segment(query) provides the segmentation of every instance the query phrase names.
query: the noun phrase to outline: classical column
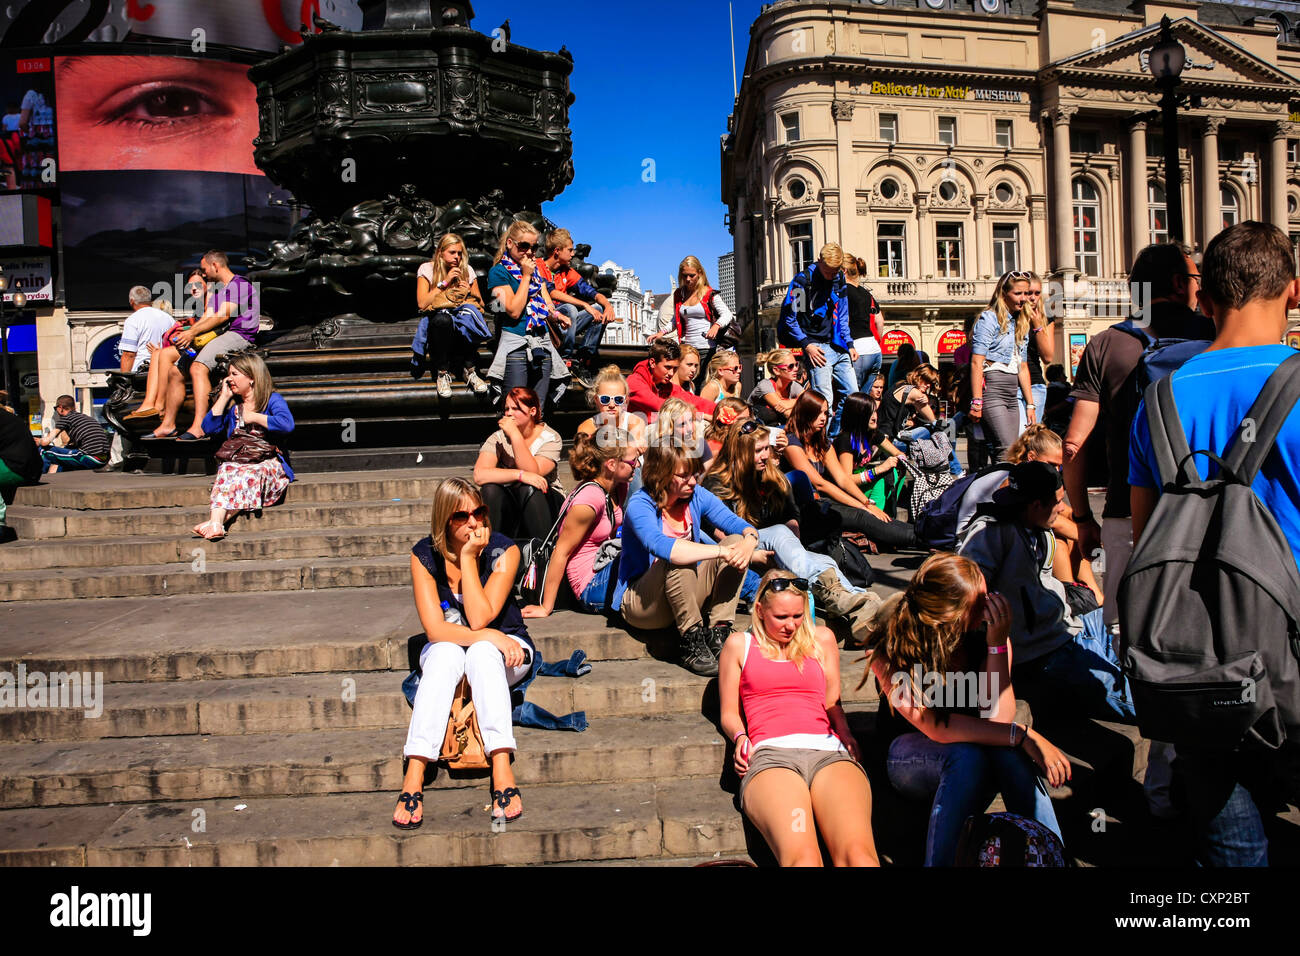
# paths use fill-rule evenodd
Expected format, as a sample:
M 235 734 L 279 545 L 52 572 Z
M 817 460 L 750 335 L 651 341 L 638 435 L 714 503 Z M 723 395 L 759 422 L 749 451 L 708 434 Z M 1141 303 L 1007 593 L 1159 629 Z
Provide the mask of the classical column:
M 1268 174 L 1270 198 L 1270 222 L 1284 231 L 1288 231 L 1287 186 L 1287 138 L 1292 129 L 1291 123 L 1279 121 L 1273 125 L 1270 159 Z
M 854 174 L 852 134 L 852 119 L 854 111 L 854 102 L 849 99 L 836 99 L 832 100 L 831 111 L 836 133 L 838 203 L 839 213 L 837 227 L 837 241 L 845 248 L 854 249 L 855 237 L 850 235 L 846 224 L 856 219 L 856 180 Z M 856 256 L 862 254 L 855 251 Z
M 965 277 L 974 280 L 990 274 L 991 267 L 991 246 L 992 242 L 991 227 L 985 215 L 986 196 L 975 196 L 974 201 L 974 211 L 973 234 L 970 238 L 974 251 L 973 270 L 970 264 L 964 263 Z
M 1131 239 L 1130 253 L 1127 260 L 1131 265 L 1137 255 L 1149 242 L 1148 223 L 1146 121 L 1136 120 L 1129 124 L 1126 162 L 1128 222 Z
M 1202 172 L 1200 211 L 1200 237 L 1202 250 L 1222 228 L 1222 216 L 1220 202 L 1220 188 L 1218 132 L 1225 121 L 1224 117 L 1204 117 L 1201 124 Z
M 1053 126 L 1052 180 L 1054 193 L 1053 204 L 1055 250 L 1053 260 L 1055 272 L 1062 273 L 1075 270 L 1072 219 L 1072 190 L 1069 123 L 1071 118 L 1077 111 L 1077 106 L 1067 106 L 1054 107 L 1049 113 Z

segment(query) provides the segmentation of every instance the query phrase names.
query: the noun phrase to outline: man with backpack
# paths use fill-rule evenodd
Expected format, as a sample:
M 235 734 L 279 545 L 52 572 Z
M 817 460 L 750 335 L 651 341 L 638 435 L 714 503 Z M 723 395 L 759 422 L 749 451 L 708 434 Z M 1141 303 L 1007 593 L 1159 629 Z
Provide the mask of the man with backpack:
M 1092 559 L 1099 544 L 1105 551 L 1104 616 L 1108 629 L 1118 623 L 1117 589 L 1133 545 L 1128 486 L 1128 439 L 1141 395 L 1139 366 L 1150 342 L 1210 341 L 1214 336 L 1213 323 L 1195 311 L 1200 276 L 1187 247 L 1176 242 L 1146 246 L 1136 257 L 1130 275 L 1130 287 L 1134 292 L 1134 306 L 1148 321 L 1131 318 L 1092 337 L 1082 356 L 1071 395 L 1075 403 L 1064 441 L 1065 484 L 1083 555 Z M 1106 496 L 1100 524 L 1092 513 L 1087 492 L 1088 440 L 1099 423 L 1104 430 L 1108 475 Z
M 1294 767 L 1300 735 L 1300 412 L 1300 353 L 1281 344 L 1289 310 L 1300 306 L 1300 291 L 1288 236 L 1276 227 L 1249 220 L 1222 231 L 1208 244 L 1203 259 L 1199 303 L 1218 331 L 1212 344 L 1153 387 L 1139 407 L 1131 433 L 1129 475 L 1135 549 L 1120 590 L 1121 624 L 1140 725 L 1175 740 L 1201 863 L 1218 866 L 1268 865 L 1266 819 L 1274 810 L 1284 767 Z

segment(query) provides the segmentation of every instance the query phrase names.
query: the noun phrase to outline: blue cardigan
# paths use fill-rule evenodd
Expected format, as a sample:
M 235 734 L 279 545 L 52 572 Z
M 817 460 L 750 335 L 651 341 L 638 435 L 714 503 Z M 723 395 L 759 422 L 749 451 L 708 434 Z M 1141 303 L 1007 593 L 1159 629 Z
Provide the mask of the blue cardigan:
M 286 475 L 291 482 L 296 478 L 290 465 L 285 447 L 286 440 L 295 427 L 294 419 L 283 397 L 277 392 L 272 392 L 264 413 L 268 416 L 267 439 L 280 450 L 278 457 Z M 219 419 L 209 411 L 202 423 L 203 432 L 210 435 L 222 431 L 227 439 L 236 428 L 235 407 L 233 400 Z
M 679 540 L 664 534 L 662 527 L 662 515 L 648 491 L 643 488 L 632 495 L 626 506 L 622 534 L 622 549 L 618 567 L 618 579 L 611 605 L 614 610 L 620 610 L 626 586 L 648 571 L 654 559 L 668 560 L 673 545 Z M 704 532 L 704 518 L 726 535 L 741 534 L 753 527 L 739 517 L 714 495 L 703 487 L 697 487 L 689 503 L 694 541 L 698 543 L 714 543 Z

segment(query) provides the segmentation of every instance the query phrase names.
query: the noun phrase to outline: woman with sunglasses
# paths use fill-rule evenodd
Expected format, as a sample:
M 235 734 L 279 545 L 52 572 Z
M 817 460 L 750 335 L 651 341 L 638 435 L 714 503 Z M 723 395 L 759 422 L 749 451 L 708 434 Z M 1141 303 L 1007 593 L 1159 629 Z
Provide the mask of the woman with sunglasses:
M 782 866 L 822 866 L 819 832 L 835 866 L 879 866 L 870 823 L 872 802 L 869 782 L 860 762 L 860 748 L 848 725 L 840 699 L 839 651 L 830 628 L 815 625 L 808 603 L 809 583 L 786 571 L 771 571 L 763 577 L 755 601 L 750 630 L 730 636 L 723 648 L 718 672 L 722 730 L 734 743 L 734 766 L 741 779 L 739 797 L 742 811 L 759 830 Z M 792 818 L 815 825 L 791 826 Z
M 741 359 L 734 350 L 720 350 L 713 355 L 708 364 L 705 382 L 700 392 L 700 397 L 708 401 L 717 402 L 724 398 L 742 399 L 741 377 L 743 372 Z
M 601 369 L 587 393 L 588 400 L 596 409 L 595 414 L 584 420 L 578 427 L 578 436 L 595 437 L 599 443 L 603 431 L 620 430 L 628 432 L 639 449 L 644 450 L 646 422 L 642 416 L 628 411 L 629 388 L 621 369 L 616 365 L 610 365 Z
M 749 395 L 748 401 L 757 410 L 760 417 L 769 424 L 781 426 L 785 425 L 797 399 L 806 389 L 796 381 L 799 365 L 792 351 L 786 348 L 778 349 L 758 355 L 755 360 L 756 368 L 763 368 L 768 376 L 759 381 Z
M 696 485 L 704 466 L 697 453 L 671 442 L 652 442 L 644 456 L 641 475 L 643 487 L 628 498 L 622 550 L 612 606 L 633 628 L 656 629 L 675 626 L 679 636 L 680 665 L 703 677 L 717 675 L 716 654 L 731 632 L 745 574 L 758 543 L 758 531 L 727 508 L 709 491 Z M 706 523 L 726 536 L 719 543 L 711 541 Z
M 550 394 L 552 382 L 567 378 L 570 374 L 552 339 L 548 321 L 553 321 L 566 329 L 570 319 L 555 309 L 546 286 L 536 268 L 539 249 L 537 230 L 526 220 L 515 220 L 503 235 L 487 282 L 492 298 L 492 309 L 498 316 L 500 339 L 496 354 L 487 374 L 503 393 L 517 387 L 532 385 L 545 409 L 548 398 L 554 403 L 562 394 L 568 383 L 561 381 L 554 395 Z
M 799 540 L 799 513 L 790 483 L 780 469 L 779 455 L 770 441 L 768 428 L 751 417 L 735 423 L 727 429 L 720 451 L 703 479 L 704 486 L 740 517 L 758 529 L 760 545 L 772 554 L 777 566 L 809 581 L 820 604 L 830 615 L 847 621 L 851 628 L 861 626 L 879 604 L 879 598 L 872 592 L 855 588 L 829 556 L 808 551 Z M 755 571 L 751 570 L 753 585 L 758 583 Z
M 623 521 L 623 511 L 620 505 L 633 472 L 639 461 L 640 453 L 627 431 L 613 430 L 600 433 L 600 438 L 579 434 L 569 455 L 572 474 L 579 487 L 570 495 L 562 509 L 562 520 L 555 546 L 548 563 L 548 569 L 540 605 L 526 605 L 521 611 L 525 618 L 547 617 L 554 610 L 559 592 L 562 571 L 567 584 L 581 609 L 589 613 L 603 613 L 611 600 L 618 557 L 618 533 Z
M 1043 366 L 1052 364 L 1055 358 L 1055 347 L 1051 327 L 1055 317 L 1048 315 L 1042 299 L 1042 279 L 1032 270 L 1029 275 L 1029 288 L 1025 306 L 1029 313 L 1029 326 L 1027 350 L 1027 358 L 1032 394 L 1038 420 L 1042 419 L 1047 399 L 1047 385 Z M 1022 433 L 1028 425 L 1026 400 L 1021 396 L 1019 400 L 1019 428 Z
M 182 363 L 182 372 L 199 352 L 191 345 L 184 356 L 173 342 L 175 335 L 192 325 L 196 315 L 192 312 L 177 316 L 178 321 L 164 334 L 159 347 L 152 347 L 144 399 L 138 408 L 125 416 L 123 420 L 130 420 L 160 417 L 163 400 L 163 390 L 171 367 Z M 202 315 L 207 299 L 207 284 L 201 269 L 194 269 L 186 279 L 187 302 L 197 302 L 197 313 Z
M 880 691 L 879 732 L 888 744 L 886 767 L 890 782 L 899 793 L 931 805 L 924 860 L 927 866 L 953 866 L 961 830 L 969 816 L 982 814 L 996 793 L 1000 791 L 1009 811 L 1034 819 L 1059 836 L 1060 830 L 1052 804 L 1036 767 L 1053 787 L 1061 786 L 1073 775 L 1068 758 L 1036 731 L 1015 721 L 1016 702 L 1011 680 L 1011 606 L 1003 595 L 988 592 L 983 574 L 974 562 L 951 553 L 936 553 L 922 563 L 905 590 L 885 601 L 867 637 L 868 667 L 861 683 L 874 676 Z M 978 688 L 969 697 L 963 688 Z
M 1019 434 L 1018 390 L 1024 397 L 1027 408 L 1027 423 L 1032 424 L 1036 419 L 1027 360 L 1027 343 L 1031 310 L 1024 308 L 1029 297 L 1030 273 L 1015 271 L 1004 274 L 998 282 L 988 308 L 978 316 L 972 331 L 970 421 L 983 422 L 990 458 L 1000 460 Z
M 492 526 L 511 537 L 546 538 L 563 500 L 563 489 L 558 480 L 558 466 L 562 448 L 562 438 L 543 423 L 540 397 L 530 389 L 516 386 L 507 394 L 504 414 L 499 422 L 499 428 L 482 446 L 473 471 L 474 480 L 482 487 L 482 494 L 491 516 Z
M 509 538 L 493 531 L 479 487 L 463 478 L 446 478 L 434 490 L 430 534 L 414 546 L 410 563 L 417 611 L 428 642 L 419 655 L 421 678 L 415 695 L 407 740 L 402 791 L 391 822 L 401 830 L 417 829 L 423 822 L 423 783 L 427 764 L 439 758 L 454 695 L 462 676 L 468 680 L 492 776 L 493 820 L 515 821 L 524 813 L 520 794 L 510 761 L 517 745 L 512 731 L 511 688 L 531 677 L 537 649 L 511 596 L 520 561 L 520 550 Z
M 802 486 L 816 494 L 810 499 L 806 490 L 802 501 L 795 494 L 805 523 L 804 540 L 826 540 L 844 531 L 860 532 L 883 549 L 895 551 L 918 547 L 913 525 L 896 520 L 868 500 L 855 476 L 844 469 L 826 434 L 829 417 L 828 403 L 818 392 L 808 391 L 800 395 L 790 419 L 785 458 L 789 471 L 803 476 Z

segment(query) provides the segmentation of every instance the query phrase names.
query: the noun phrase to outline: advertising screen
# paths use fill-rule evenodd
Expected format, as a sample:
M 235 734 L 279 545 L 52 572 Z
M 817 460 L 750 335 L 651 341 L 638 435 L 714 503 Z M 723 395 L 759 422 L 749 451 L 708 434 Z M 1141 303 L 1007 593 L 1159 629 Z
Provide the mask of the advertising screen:
M 55 188 L 55 97 L 50 57 L 18 56 L 7 54 L 0 57 L 0 192 L 28 191 Z

